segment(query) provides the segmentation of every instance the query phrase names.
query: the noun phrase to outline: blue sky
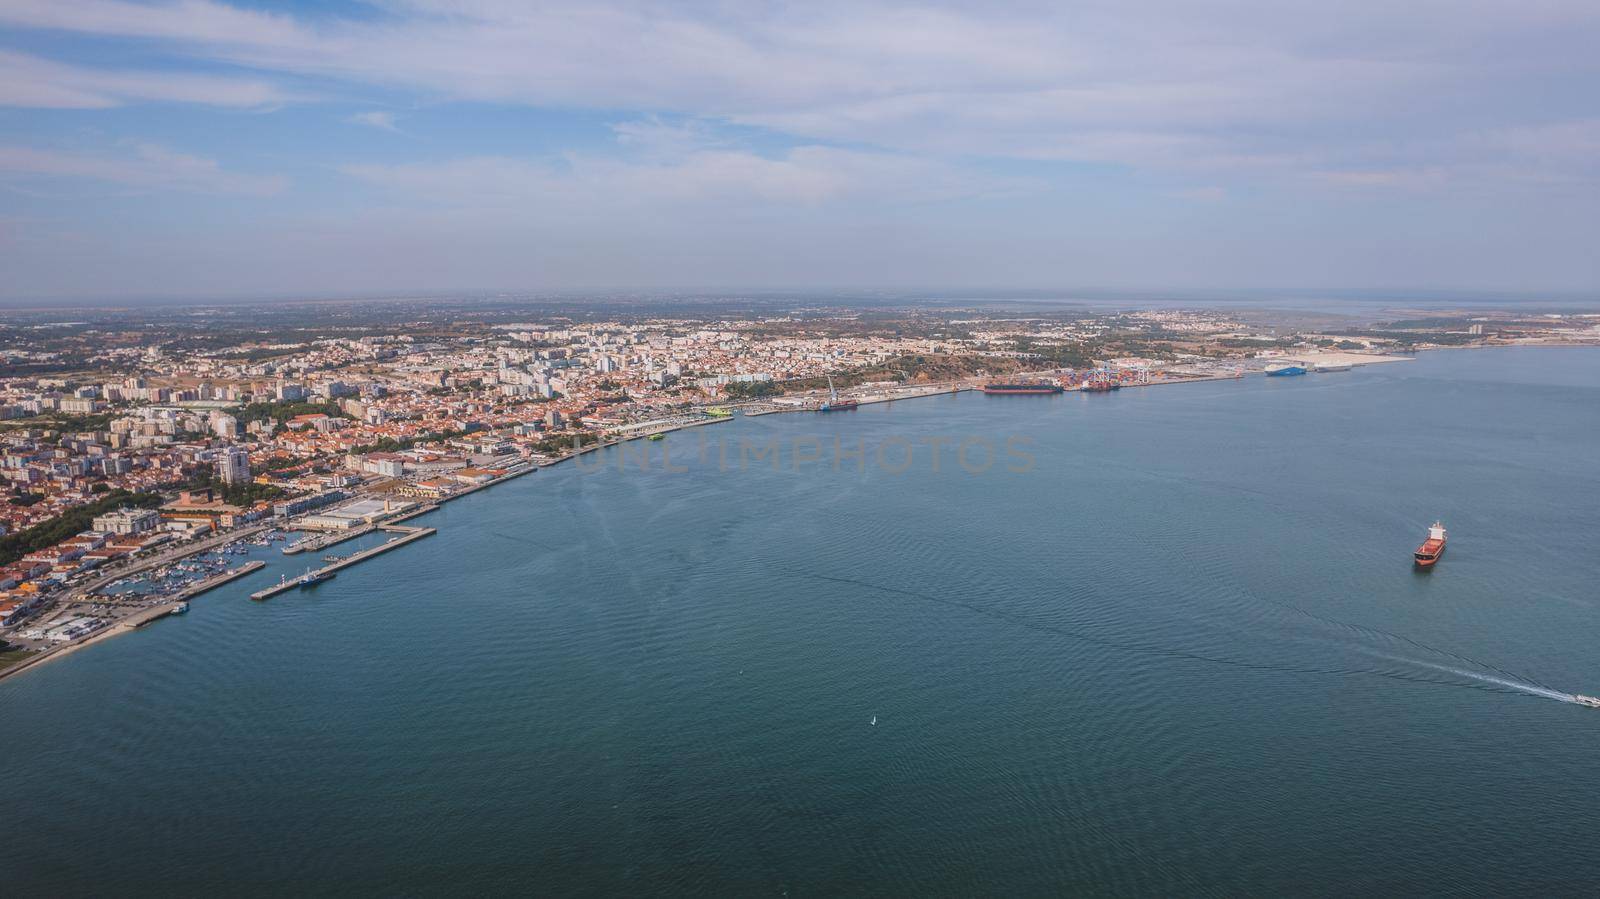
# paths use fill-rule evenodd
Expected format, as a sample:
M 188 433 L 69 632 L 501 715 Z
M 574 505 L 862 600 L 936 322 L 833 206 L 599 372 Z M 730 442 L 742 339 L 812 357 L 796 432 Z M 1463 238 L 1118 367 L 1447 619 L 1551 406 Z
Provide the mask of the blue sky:
M 381 0 L 335 3 L 217 2 L 213 0 L 0 0 L 0 296 L 13 299 L 365 294 L 487 289 L 766 287 L 1355 287 L 1589 291 L 1600 289 L 1600 5 L 1588 0 L 1501 0 L 977 3 L 528 3 L 517 0 Z

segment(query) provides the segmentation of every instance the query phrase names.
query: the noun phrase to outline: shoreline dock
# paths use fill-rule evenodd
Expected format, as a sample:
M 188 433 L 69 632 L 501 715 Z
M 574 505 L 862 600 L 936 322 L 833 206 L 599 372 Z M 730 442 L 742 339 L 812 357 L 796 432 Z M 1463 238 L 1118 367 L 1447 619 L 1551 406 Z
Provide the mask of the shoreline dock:
M 305 578 L 314 578 L 330 574 L 436 533 L 436 528 L 414 528 L 391 524 L 377 526 L 379 530 L 399 533 L 400 535 L 374 547 L 366 549 L 293 579 L 285 579 L 278 584 L 250 594 L 249 599 L 256 601 L 262 601 L 287 591 L 305 586 Z
M 267 564 L 259 560 L 252 560 L 236 568 L 230 569 L 199 581 L 179 591 L 165 602 L 129 616 L 71 642 L 41 652 L 8 668 L 0 669 L 0 679 L 63 657 L 93 644 L 139 629 L 152 622 L 172 615 L 179 605 L 212 590 L 262 569 Z
M 372 532 L 376 529 L 374 525 L 365 525 L 350 530 L 330 532 L 303 538 L 281 549 L 283 555 L 294 555 L 322 550 Z

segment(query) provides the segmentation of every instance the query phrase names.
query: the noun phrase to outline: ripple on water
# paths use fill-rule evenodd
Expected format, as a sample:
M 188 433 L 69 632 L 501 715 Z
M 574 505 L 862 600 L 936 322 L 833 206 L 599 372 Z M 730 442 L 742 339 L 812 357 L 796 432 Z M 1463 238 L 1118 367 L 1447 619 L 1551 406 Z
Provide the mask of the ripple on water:
M 509 892 L 537 882 L 547 893 L 966 893 L 1267 894 L 1398 891 L 1421 881 L 1452 892 L 1569 893 L 1600 878 L 1584 840 L 1600 817 L 1585 791 L 1593 716 L 1506 685 L 1583 689 L 1596 632 L 1586 587 L 1600 572 L 1585 540 L 1600 527 L 1600 482 L 1581 466 L 1600 426 L 1593 355 L 1450 354 L 1296 385 L 1250 381 L 1005 404 L 963 395 L 834 417 L 788 415 L 720 425 L 725 438 L 858 437 L 869 445 L 962 433 L 1030 438 L 1037 465 L 1025 473 L 758 466 L 723 472 L 686 452 L 689 473 L 548 470 L 433 512 L 438 535 L 349 569 L 328 585 L 253 604 L 243 597 L 289 565 L 198 599 L 191 613 L 0 683 L 0 715 L 15 768 L 7 795 L 30 816 L 0 847 L 0 865 L 21 889 L 47 894 L 103 892 Z M 1432 517 L 1452 522 L 1452 557 L 1427 577 L 1411 573 L 1405 555 Z M 74 864 L 118 835 L 88 876 Z

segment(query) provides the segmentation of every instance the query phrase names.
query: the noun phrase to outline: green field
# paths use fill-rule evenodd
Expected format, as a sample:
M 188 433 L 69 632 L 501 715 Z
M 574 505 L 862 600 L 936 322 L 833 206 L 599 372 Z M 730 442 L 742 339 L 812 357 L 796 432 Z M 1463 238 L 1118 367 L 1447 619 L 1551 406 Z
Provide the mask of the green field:
M 34 651 L 18 649 L 16 650 L 6 651 L 0 652 L 0 672 L 12 666 L 19 663 L 36 654 Z

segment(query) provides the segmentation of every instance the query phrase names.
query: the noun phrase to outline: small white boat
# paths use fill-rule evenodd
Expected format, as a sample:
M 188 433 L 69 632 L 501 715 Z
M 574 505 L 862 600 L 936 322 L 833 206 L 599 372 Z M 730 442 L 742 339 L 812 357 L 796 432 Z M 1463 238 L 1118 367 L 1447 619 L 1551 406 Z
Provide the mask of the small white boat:
M 877 722 L 877 717 L 874 715 L 869 723 L 873 726 L 876 726 Z
M 1592 708 L 1600 708 L 1600 698 L 1581 694 L 1574 694 L 1572 698 L 1578 704 Z

